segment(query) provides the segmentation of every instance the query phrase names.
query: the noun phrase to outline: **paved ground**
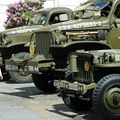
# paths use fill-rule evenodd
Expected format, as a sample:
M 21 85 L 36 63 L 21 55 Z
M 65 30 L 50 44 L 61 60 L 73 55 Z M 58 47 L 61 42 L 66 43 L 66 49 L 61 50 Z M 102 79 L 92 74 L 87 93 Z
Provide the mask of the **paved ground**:
M 18 84 L 12 83 L 9 81 L 5 82 L 0 82 L 0 120 L 98 120 L 93 118 L 92 112 L 86 112 L 76 113 L 74 112 L 64 105 L 64 104 L 62 100 L 60 96 L 59 98 L 59 93 L 53 94 L 45 94 L 37 89 L 34 85 L 33 83 L 22 84 Z

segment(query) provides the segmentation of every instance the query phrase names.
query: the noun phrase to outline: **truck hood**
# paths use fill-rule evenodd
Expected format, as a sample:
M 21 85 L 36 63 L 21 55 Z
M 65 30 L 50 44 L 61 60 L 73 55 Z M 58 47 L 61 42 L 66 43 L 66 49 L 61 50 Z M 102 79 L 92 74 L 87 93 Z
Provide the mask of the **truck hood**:
M 40 31 L 45 31 L 43 32 L 48 31 L 61 30 L 59 31 L 63 30 L 67 30 L 65 31 L 70 30 L 85 30 L 100 29 L 109 29 L 110 25 L 109 27 L 109 18 L 107 17 L 108 18 L 104 17 L 99 17 L 101 18 L 96 19 L 98 18 L 94 19 L 95 18 L 87 19 L 72 20 L 60 23 L 59 23 L 52 25 L 43 27 Z
M 103 27 L 107 29 L 109 29 L 109 23 L 108 19 L 106 19 L 103 17 L 99 19 L 84 19 L 74 20 L 64 23 L 60 24 L 62 25 L 57 26 L 57 29 L 62 30 L 82 30 L 87 29 L 85 30 L 91 29 L 95 29 L 99 27 L 100 29 L 102 27 L 103 29 Z
M 36 31 L 43 27 L 43 25 L 36 25 L 32 26 L 26 26 L 18 27 L 10 29 L 8 29 L 4 31 L 2 31 L 3 34 L 12 35 L 22 34 L 29 33 Z

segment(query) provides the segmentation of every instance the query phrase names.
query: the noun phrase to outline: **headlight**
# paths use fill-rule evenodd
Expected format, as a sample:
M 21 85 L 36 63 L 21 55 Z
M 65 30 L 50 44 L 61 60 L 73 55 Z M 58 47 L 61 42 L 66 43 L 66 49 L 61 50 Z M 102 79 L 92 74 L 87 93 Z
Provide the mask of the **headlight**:
M 86 61 L 84 63 L 84 71 L 87 72 L 89 71 L 90 67 L 89 63 L 90 62 Z
M 107 35 L 107 31 L 103 30 L 98 30 L 98 40 L 105 40 Z
M 61 34 L 57 35 L 56 36 L 56 43 L 59 44 L 66 43 L 64 42 L 68 39 L 67 38 L 65 35 Z
M 33 55 L 34 55 L 35 51 L 35 44 L 33 43 L 31 43 L 29 49 L 30 54 Z

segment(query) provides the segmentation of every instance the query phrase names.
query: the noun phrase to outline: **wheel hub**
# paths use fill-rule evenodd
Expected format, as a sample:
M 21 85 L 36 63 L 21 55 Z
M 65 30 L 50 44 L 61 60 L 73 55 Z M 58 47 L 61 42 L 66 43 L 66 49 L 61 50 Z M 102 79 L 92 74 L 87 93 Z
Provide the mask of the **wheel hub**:
M 105 97 L 106 102 L 109 107 L 113 109 L 119 110 L 120 108 L 120 88 L 116 87 L 115 88 L 109 89 L 106 94 Z
M 19 75 L 26 77 L 24 76 L 29 76 L 31 74 L 24 72 L 18 72 L 18 74 L 21 74 Z

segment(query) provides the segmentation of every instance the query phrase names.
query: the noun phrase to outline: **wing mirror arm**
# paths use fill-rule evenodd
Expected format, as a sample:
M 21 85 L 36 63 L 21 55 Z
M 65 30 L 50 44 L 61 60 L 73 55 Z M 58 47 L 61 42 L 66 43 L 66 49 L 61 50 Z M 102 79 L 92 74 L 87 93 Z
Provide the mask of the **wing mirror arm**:
M 115 23 L 113 23 L 116 29 L 117 28 L 118 28 L 116 21 L 113 22 Z

